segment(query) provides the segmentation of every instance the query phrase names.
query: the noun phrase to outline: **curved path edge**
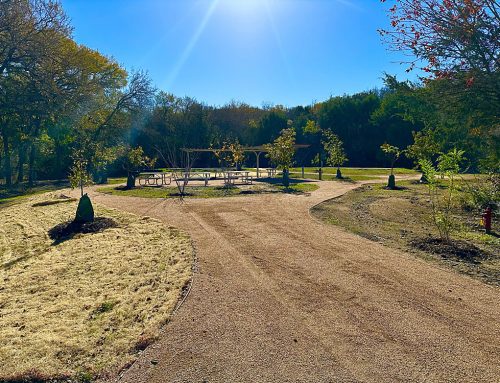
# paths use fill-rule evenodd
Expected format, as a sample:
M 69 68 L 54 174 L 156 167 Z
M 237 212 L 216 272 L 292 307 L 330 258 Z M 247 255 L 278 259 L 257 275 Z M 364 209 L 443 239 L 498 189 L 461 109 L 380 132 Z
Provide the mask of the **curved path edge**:
M 293 195 L 255 195 L 215 199 L 176 201 L 112 196 L 92 193 L 96 202 L 142 215 L 152 216 L 188 232 L 196 245 L 198 268 L 192 290 L 164 330 L 159 340 L 145 351 L 132 366 L 117 379 L 121 382 L 376 382 L 384 381 L 427 382 L 457 381 L 490 382 L 500 380 L 499 290 L 451 271 L 438 268 L 409 254 L 386 247 L 316 220 L 307 213 L 312 206 L 360 186 L 335 182 L 320 182 L 320 188 L 309 196 Z

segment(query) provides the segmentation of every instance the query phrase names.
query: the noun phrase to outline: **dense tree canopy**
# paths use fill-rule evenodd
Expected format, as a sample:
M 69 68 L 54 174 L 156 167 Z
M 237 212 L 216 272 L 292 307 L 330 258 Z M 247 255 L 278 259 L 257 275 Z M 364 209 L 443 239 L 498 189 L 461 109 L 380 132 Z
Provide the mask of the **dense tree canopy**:
M 221 147 L 226 142 L 237 142 L 243 146 L 263 145 L 275 141 L 283 130 L 292 127 L 297 143 L 311 146 L 295 153 L 294 161 L 297 165 L 326 164 L 329 157 L 321 138 L 333 134 L 343 143 L 343 151 L 351 166 L 389 166 L 390 162 L 380 149 L 385 142 L 405 150 L 409 145 L 408 156 L 400 158 L 400 165 L 412 166 L 423 158 L 435 160 L 440 153 L 457 147 L 466 151 L 470 169 L 498 169 L 500 154 L 500 89 L 498 65 L 498 3 L 491 0 L 473 0 L 464 2 L 429 0 L 423 1 L 393 0 L 389 12 L 393 30 L 381 31 L 392 48 L 406 50 L 413 55 L 410 65 L 423 63 L 430 76 L 414 83 L 400 81 L 387 74 L 384 89 L 334 97 L 308 106 L 285 107 L 278 105 L 252 106 L 234 101 L 222 106 L 209 106 L 188 97 L 181 98 L 154 89 L 147 75 L 141 71 L 128 73 L 113 60 L 73 41 L 71 28 L 59 2 L 54 0 L 0 0 L 0 177 L 7 186 L 17 182 L 67 178 L 76 152 L 96 182 L 104 182 L 111 172 L 123 172 L 123 148 L 142 148 L 148 158 L 158 158 L 157 167 L 180 163 L 182 147 L 200 148 Z M 198 157 L 196 166 L 217 166 L 217 159 L 211 153 Z M 242 161 L 247 165 L 256 165 L 251 155 Z

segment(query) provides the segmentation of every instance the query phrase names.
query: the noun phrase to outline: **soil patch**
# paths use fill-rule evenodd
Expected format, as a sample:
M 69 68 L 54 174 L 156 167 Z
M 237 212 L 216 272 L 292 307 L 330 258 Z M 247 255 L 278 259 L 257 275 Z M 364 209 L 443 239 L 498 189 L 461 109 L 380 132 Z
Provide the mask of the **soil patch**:
M 52 228 L 48 231 L 49 237 L 53 240 L 55 244 L 60 243 L 65 240 L 70 239 L 77 234 L 85 234 L 96 233 L 101 232 L 109 228 L 114 228 L 119 226 L 117 222 L 111 218 L 105 217 L 96 217 L 93 222 L 85 223 L 80 223 L 73 221 L 68 221 L 57 225 Z
M 481 259 L 488 258 L 489 254 L 476 246 L 468 242 L 460 240 L 454 240 L 446 241 L 439 238 L 422 238 L 411 241 L 410 243 L 418 249 L 435 254 L 438 254 L 445 258 L 452 257 L 456 257 L 465 261 L 475 263 L 479 263 Z

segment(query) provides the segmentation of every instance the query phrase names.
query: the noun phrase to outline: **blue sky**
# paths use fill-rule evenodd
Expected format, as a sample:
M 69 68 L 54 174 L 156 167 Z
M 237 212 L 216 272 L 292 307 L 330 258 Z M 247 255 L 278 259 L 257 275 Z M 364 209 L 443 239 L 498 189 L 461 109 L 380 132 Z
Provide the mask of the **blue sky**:
M 211 105 L 221 105 L 234 100 L 258 106 L 263 103 L 282 104 L 286 106 L 305 105 L 324 100 L 330 96 L 356 92 L 382 86 L 382 72 L 394 73 L 401 79 L 406 78 L 405 67 L 398 63 L 400 57 L 386 48 L 381 41 L 376 29 L 387 26 L 386 7 L 377 0 L 61 0 L 72 21 L 76 41 L 113 57 L 127 69 L 143 69 L 148 71 L 156 87 L 179 96 L 190 96 Z

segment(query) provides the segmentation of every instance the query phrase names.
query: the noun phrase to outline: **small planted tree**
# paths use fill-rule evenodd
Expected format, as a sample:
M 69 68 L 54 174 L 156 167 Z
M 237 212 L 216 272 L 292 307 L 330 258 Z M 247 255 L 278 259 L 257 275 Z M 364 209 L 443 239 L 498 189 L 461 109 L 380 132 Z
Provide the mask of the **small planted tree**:
M 73 157 L 73 165 L 70 170 L 69 180 L 72 188 L 80 188 L 81 194 L 74 222 L 80 224 L 86 223 L 94 221 L 94 212 L 91 201 L 87 194 L 84 194 L 84 186 L 91 185 L 92 183 L 92 177 L 88 170 L 88 162 L 84 157 L 82 151 L 76 151 Z
M 222 169 L 226 169 L 228 167 L 235 166 L 240 171 L 244 158 L 244 153 L 242 145 L 237 141 L 231 142 L 224 141 L 221 147 L 214 150 L 214 154 L 218 161 L 219 165 Z
M 323 138 L 322 142 L 326 155 L 326 161 L 330 166 L 337 167 L 337 171 L 336 176 L 337 179 L 343 179 L 340 167 L 348 160 L 343 147 L 343 143 L 338 136 L 330 131 L 323 131 Z
M 381 149 L 386 155 L 390 160 L 390 175 L 389 175 L 387 188 L 392 190 L 396 190 L 396 184 L 394 172 L 394 168 L 397 161 L 404 152 L 404 151 L 396 146 L 391 145 L 385 142 L 381 147 Z
M 296 133 L 293 128 L 288 128 L 281 131 L 281 135 L 271 144 L 263 145 L 268 152 L 266 155 L 274 165 L 283 170 L 283 184 L 287 189 L 290 183 L 289 178 L 289 170 L 293 163 L 293 159 L 295 151 L 295 143 Z
M 229 149 L 232 156 L 232 161 L 238 170 L 242 170 L 241 169 L 244 159 L 244 154 L 243 147 L 239 142 L 238 140 L 235 141 L 229 144 Z
M 414 143 L 408 146 L 405 153 L 408 158 L 413 159 L 416 163 L 418 168 L 420 160 L 426 159 L 430 161 L 434 158 L 439 151 L 439 146 L 435 138 L 434 132 L 428 129 L 422 131 L 416 132 L 412 132 Z M 427 180 L 423 172 L 420 182 L 427 183 Z
M 450 242 L 451 234 L 456 226 L 454 220 L 452 212 L 457 191 L 456 178 L 460 170 L 460 165 L 464 158 L 464 151 L 453 149 L 447 153 L 441 154 L 438 158 L 437 169 L 429 159 L 420 159 L 419 164 L 427 181 L 429 195 L 431 203 L 433 220 L 436 227 L 442 240 L 446 242 Z M 440 193 L 438 175 L 441 175 L 447 187 L 443 195 Z
M 123 159 L 123 169 L 127 171 L 127 179 L 126 188 L 131 189 L 135 187 L 136 179 L 141 169 L 147 167 L 153 167 L 157 159 L 151 159 L 144 155 L 144 152 L 141 146 L 135 148 L 126 147 Z

